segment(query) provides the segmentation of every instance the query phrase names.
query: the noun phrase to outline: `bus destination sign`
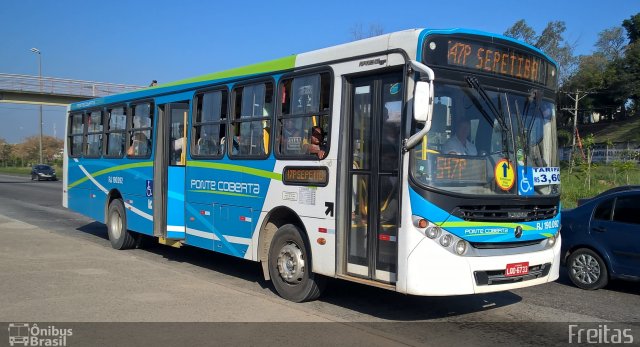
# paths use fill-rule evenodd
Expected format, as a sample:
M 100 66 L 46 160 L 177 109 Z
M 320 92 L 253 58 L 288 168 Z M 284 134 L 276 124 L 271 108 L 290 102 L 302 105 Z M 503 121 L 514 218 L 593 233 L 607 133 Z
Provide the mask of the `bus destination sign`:
M 547 73 L 550 72 L 555 78 L 555 71 L 552 66 L 539 57 L 520 51 L 483 42 L 479 42 L 457 39 L 448 40 L 447 64 L 494 74 L 502 75 L 542 84 L 547 84 Z

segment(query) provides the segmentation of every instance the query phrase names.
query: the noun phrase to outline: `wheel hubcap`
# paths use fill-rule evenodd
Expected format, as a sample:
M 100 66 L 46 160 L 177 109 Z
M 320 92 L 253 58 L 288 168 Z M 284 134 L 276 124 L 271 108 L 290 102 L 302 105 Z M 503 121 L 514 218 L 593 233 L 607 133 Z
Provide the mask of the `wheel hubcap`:
M 571 266 L 571 271 L 574 277 L 580 282 L 584 284 L 592 284 L 598 281 L 600 277 L 601 273 L 600 266 L 598 262 L 593 256 L 586 254 L 581 254 L 574 260 Z
M 111 215 L 110 220 L 109 226 L 110 232 L 114 239 L 119 239 L 121 235 L 122 231 L 122 220 L 120 214 L 116 212 Z
M 291 242 L 284 245 L 281 249 L 278 256 L 277 263 L 279 273 L 283 280 L 292 284 L 296 284 L 302 281 L 305 269 L 305 263 L 302 251 L 295 243 Z

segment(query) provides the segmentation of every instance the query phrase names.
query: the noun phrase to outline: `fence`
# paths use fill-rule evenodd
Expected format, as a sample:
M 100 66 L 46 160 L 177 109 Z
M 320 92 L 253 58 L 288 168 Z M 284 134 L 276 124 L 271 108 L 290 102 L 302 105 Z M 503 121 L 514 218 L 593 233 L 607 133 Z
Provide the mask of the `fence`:
M 629 161 L 640 162 L 640 143 L 626 142 L 624 143 L 613 143 L 612 145 L 602 144 L 597 144 L 592 147 L 592 162 L 609 163 L 616 161 Z M 571 159 L 571 146 L 565 147 L 559 149 L 559 156 L 561 161 L 567 161 Z M 576 155 L 581 156 L 580 148 L 576 147 Z M 586 155 L 586 149 L 583 150 L 585 157 Z
M 16 91 L 23 92 L 61 95 L 93 97 L 101 97 L 140 89 L 145 87 L 139 86 L 107 83 L 67 79 L 47 77 L 38 78 L 38 76 L 10 74 L 0 73 L 0 90 Z

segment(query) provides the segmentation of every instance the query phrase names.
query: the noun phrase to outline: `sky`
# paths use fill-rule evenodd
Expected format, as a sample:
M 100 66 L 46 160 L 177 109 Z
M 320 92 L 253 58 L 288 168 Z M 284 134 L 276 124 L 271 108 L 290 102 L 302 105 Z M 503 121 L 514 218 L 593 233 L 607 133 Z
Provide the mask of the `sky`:
M 29 50 L 34 46 L 42 52 L 43 76 L 146 86 L 153 80 L 164 83 L 352 41 L 352 30 L 359 25 L 366 30 L 372 24 L 382 27 L 385 33 L 412 28 L 466 28 L 501 33 L 522 18 L 539 33 L 549 21 L 561 20 L 566 23 L 565 39 L 575 45 L 575 54 L 590 54 L 599 32 L 608 28 L 621 26 L 623 20 L 640 11 L 640 0 L 623 0 L 453 1 L 384 1 L 374 0 L 358 1 L 334 0 L 312 1 L 230 1 L 182 0 L 178 1 L 64 0 L 3 0 L 0 9 L 0 73 L 38 75 L 38 57 Z M 21 142 L 25 137 L 37 135 L 38 106 L 0 103 L 0 137 L 11 143 Z M 43 127 L 45 135 L 63 136 L 65 108 L 44 106 Z

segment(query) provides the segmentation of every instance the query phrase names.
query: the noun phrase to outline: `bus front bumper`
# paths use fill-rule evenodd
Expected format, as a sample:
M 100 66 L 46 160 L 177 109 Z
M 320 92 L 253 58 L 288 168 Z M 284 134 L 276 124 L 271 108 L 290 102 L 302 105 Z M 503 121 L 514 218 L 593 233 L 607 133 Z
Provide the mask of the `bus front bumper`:
M 421 241 L 410 254 L 407 260 L 406 285 L 406 294 L 432 296 L 460 295 L 492 292 L 508 290 L 541 284 L 554 281 L 559 277 L 559 272 L 561 248 L 561 239 L 559 235 L 557 241 L 552 248 L 535 252 L 498 256 L 475 257 L 454 255 L 431 240 L 426 238 Z M 505 277 L 504 272 L 508 264 L 529 262 L 530 274 L 523 276 Z

